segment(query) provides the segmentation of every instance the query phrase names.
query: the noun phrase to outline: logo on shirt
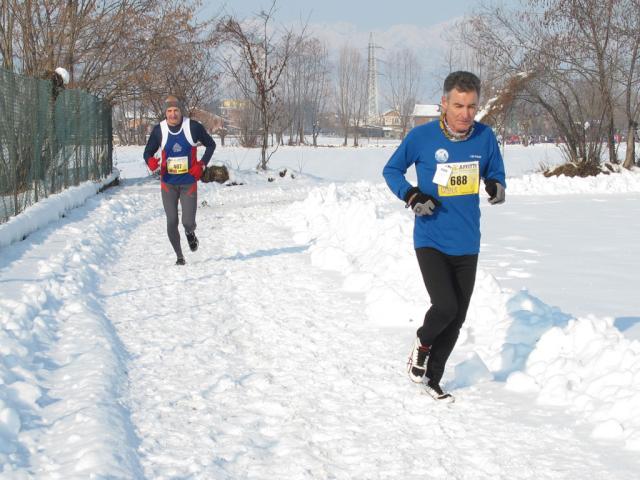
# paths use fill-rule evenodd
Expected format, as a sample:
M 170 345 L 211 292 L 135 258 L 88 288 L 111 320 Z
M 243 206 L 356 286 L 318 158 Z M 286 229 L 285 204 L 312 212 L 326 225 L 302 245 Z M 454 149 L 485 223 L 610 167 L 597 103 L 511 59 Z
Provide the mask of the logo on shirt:
M 471 157 L 469 158 L 476 159 L 480 159 L 483 157 L 480 155 L 473 154 L 469 156 Z
M 438 149 L 435 153 L 435 157 L 436 161 L 440 163 L 446 163 L 449 157 L 447 150 L 440 148 L 442 149 Z
M 175 143 L 172 148 L 172 150 L 174 153 L 178 153 L 182 151 L 182 147 L 177 143 Z

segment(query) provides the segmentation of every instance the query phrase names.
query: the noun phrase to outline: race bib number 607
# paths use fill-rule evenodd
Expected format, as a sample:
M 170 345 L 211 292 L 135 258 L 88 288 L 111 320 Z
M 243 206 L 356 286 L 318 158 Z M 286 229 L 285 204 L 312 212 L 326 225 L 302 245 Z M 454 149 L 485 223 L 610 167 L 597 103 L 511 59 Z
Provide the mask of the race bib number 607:
M 170 174 L 183 174 L 188 172 L 188 159 L 187 155 L 182 157 L 171 157 L 167 159 L 167 172 Z
M 479 182 L 480 178 L 479 169 L 479 162 L 468 162 L 452 163 L 448 164 L 451 168 L 451 173 L 448 182 L 446 186 L 438 185 L 438 194 L 441 196 L 455 196 L 475 194 L 479 193 Z

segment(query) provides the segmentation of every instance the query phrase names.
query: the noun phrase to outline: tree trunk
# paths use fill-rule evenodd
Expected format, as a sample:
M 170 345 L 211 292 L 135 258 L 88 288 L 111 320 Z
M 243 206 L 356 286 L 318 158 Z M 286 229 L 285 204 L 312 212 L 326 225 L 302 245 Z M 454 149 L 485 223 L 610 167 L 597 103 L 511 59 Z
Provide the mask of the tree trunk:
M 403 122 L 401 133 L 401 138 L 399 139 L 403 140 L 405 137 L 407 133 L 408 127 L 408 122 Z
M 268 134 L 263 134 L 261 149 L 261 154 L 260 169 L 265 170 L 267 170 L 267 158 L 266 153 L 268 149 Z
M 635 129 L 636 125 L 633 121 L 629 123 L 627 134 L 625 159 L 622 167 L 629 169 L 635 165 Z
M 609 161 L 612 163 L 617 164 L 618 160 L 615 145 L 615 127 L 613 119 L 613 115 L 611 113 L 611 117 L 609 122 L 607 135 L 608 139 Z M 594 159 L 598 164 L 600 159 Z
M 262 126 L 262 135 L 261 156 L 260 169 L 267 170 L 267 165 L 268 161 L 267 154 L 269 139 L 269 127 L 268 106 L 266 102 L 265 95 L 262 95 L 261 104 Z

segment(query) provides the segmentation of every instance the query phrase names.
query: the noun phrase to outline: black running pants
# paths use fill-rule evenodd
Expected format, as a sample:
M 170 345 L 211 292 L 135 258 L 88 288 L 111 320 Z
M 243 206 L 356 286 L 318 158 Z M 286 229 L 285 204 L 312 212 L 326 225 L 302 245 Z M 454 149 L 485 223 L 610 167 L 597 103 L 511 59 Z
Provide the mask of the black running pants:
M 464 322 L 474 286 L 478 259 L 478 254 L 471 255 L 453 256 L 445 254 L 434 248 L 417 248 L 416 253 L 419 265 L 432 305 L 426 313 L 423 324 L 416 332 L 423 345 L 431 345 L 431 351 L 428 359 L 426 375 L 430 380 L 439 383 L 444 373 L 445 366 L 458 338 L 461 327 Z

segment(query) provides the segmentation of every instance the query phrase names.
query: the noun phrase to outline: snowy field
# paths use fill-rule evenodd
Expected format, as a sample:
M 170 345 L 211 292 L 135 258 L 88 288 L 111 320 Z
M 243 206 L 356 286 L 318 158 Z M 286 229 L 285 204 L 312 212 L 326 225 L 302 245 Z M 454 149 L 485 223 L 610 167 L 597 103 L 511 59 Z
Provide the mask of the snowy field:
M 466 323 L 443 380 L 457 399 L 450 407 L 436 404 L 407 379 L 404 368 L 410 343 L 429 303 L 411 247 L 412 216 L 382 183 L 381 169 L 397 144 L 372 141 L 359 149 L 281 147 L 273 157 L 270 174 L 254 173 L 257 151 L 234 147 L 218 148 L 213 161 L 227 163 L 238 186 L 200 185 L 198 219 L 199 251 L 187 255 L 187 267 L 177 267 L 166 233 L 157 179 L 148 176 L 139 146 L 115 149 L 122 185 L 95 196 L 98 185 L 86 185 L 47 200 L 0 228 L 0 478 L 233 479 L 638 479 L 640 463 L 640 313 L 637 286 L 640 263 L 640 170 L 588 179 L 544 179 L 536 170 L 562 160 L 554 145 L 508 146 L 504 155 L 508 178 L 507 203 L 497 207 L 482 202 L 482 250 L 474 295 Z

